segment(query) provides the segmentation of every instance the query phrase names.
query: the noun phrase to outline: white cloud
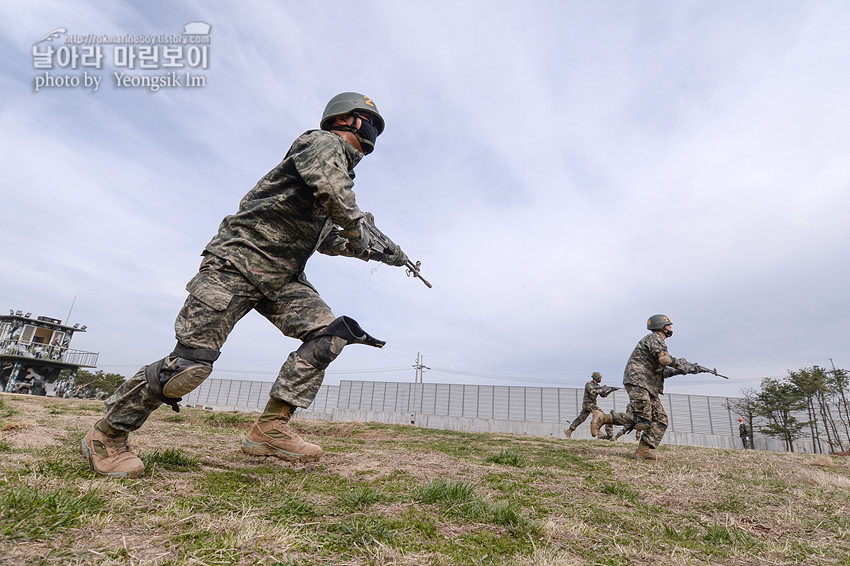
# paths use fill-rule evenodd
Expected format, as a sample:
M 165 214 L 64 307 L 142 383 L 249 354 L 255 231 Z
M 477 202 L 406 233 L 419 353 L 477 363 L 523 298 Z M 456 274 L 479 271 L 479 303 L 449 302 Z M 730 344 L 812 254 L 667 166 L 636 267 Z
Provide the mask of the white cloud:
M 203 246 L 255 181 L 280 160 L 296 135 L 316 125 L 326 99 L 341 90 L 363 90 L 375 99 L 389 123 L 376 152 L 358 166 L 355 188 L 361 205 L 421 266 L 433 290 L 396 269 L 337 258 L 313 258 L 307 273 L 337 314 L 350 314 L 389 345 L 382 351 L 352 347 L 331 367 L 330 382 L 355 369 L 408 368 L 419 351 L 435 366 L 496 377 L 430 373 L 433 380 L 488 382 L 508 376 L 575 385 L 595 368 L 617 377 L 649 314 L 666 311 L 677 323 L 671 351 L 750 379 L 816 363 L 844 365 L 850 314 L 847 296 L 850 194 L 847 26 L 850 9 L 838 4 L 620 3 L 342 3 L 213 5 L 184 2 L 153 13 L 81 2 L 37 2 L 0 8 L 1 49 L 14 56 L 0 67 L 3 178 L 0 235 L 7 243 L 0 288 L 10 306 L 62 316 L 77 293 L 75 311 L 89 327 L 84 346 L 101 351 L 101 361 L 126 372 L 167 352 L 173 342 L 171 326 Z M 67 90 L 32 92 L 31 44 L 50 30 L 63 26 L 76 33 L 177 33 L 188 20 L 212 24 L 208 86 L 195 90 L 127 91 L 105 83 L 97 93 Z M 274 373 L 295 342 L 282 337 L 258 315 L 239 324 L 216 368 Z M 374 373 L 377 379 L 411 379 L 410 368 Z

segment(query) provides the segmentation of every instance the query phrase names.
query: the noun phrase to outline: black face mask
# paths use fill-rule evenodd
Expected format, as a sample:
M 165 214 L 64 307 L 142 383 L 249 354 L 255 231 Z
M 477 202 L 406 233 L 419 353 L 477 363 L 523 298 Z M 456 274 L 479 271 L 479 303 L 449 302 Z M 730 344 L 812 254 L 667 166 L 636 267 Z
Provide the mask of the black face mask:
M 353 131 L 356 137 L 360 143 L 364 154 L 369 155 L 374 149 L 375 143 L 378 136 L 378 128 L 363 118 L 360 118 L 361 122 L 360 130 Z
M 665 335 L 667 338 L 672 337 L 673 333 L 673 330 L 671 329 L 669 330 L 662 330 L 662 331 Z

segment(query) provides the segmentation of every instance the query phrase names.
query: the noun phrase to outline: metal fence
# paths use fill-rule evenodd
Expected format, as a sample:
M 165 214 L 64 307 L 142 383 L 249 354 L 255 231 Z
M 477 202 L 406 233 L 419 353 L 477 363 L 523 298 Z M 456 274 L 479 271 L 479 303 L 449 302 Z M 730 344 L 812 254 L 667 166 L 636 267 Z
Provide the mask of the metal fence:
M 0 341 L 0 355 L 4 356 L 52 361 L 57 361 L 82 367 L 97 367 L 98 353 L 72 349 L 62 346 L 51 345 L 15 340 Z
M 337 408 L 413 414 L 428 414 L 498 420 L 561 423 L 569 423 L 581 410 L 583 389 L 426 383 L 415 386 L 411 383 L 343 380 L 339 386 L 322 386 L 307 413 L 328 413 Z M 661 398 L 669 419 L 668 431 L 716 435 L 737 436 L 737 416 L 727 408 L 732 398 L 725 397 L 670 394 Z M 261 410 L 267 401 L 272 382 L 208 379 L 197 389 L 184 397 L 185 404 L 253 410 Z M 603 411 L 624 411 L 629 399 L 625 391 L 621 390 L 597 401 Z

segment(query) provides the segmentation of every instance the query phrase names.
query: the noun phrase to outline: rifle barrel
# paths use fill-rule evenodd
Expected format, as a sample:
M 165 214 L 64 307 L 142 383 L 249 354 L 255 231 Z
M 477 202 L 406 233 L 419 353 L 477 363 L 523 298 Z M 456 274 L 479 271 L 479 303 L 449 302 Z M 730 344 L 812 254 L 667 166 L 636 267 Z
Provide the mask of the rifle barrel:
M 409 273 L 413 274 L 417 278 L 421 280 L 428 288 L 432 288 L 432 284 L 422 277 L 419 271 L 418 266 L 411 261 L 408 261 L 406 266 Z

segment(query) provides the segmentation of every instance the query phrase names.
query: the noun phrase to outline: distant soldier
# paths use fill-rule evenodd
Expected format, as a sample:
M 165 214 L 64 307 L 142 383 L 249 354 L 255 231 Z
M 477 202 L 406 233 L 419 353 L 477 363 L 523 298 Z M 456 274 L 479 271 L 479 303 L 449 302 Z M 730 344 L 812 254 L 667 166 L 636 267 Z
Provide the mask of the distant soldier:
M 659 458 L 655 452 L 663 437 L 668 425 L 668 418 L 660 400 L 663 393 L 664 380 L 675 375 L 694 373 L 701 373 L 701 366 L 689 362 L 683 358 L 678 359 L 669 354 L 665 340 L 673 335 L 672 323 L 666 315 L 658 314 L 648 318 L 647 327 L 651 332 L 639 341 L 628 361 L 625 369 L 623 382 L 630 397 L 631 412 L 607 414 L 595 410 L 590 432 L 595 437 L 602 426 L 608 424 L 631 425 L 634 430 L 642 432 L 638 448 L 635 453 L 636 458 L 655 460 Z
M 612 392 L 619 389 L 601 385 L 602 375 L 600 372 L 596 371 L 591 374 L 591 380 L 587 382 L 585 386 L 581 412 L 580 413 L 565 432 L 567 438 L 570 439 L 572 434 L 594 411 L 598 411 L 597 400 L 597 396 L 606 397 Z M 613 426 L 609 424 L 605 428 L 607 435 L 607 439 L 613 439 Z
M 752 449 L 751 435 L 751 431 L 749 426 L 743 418 L 739 418 L 739 434 L 743 444 L 743 449 Z

